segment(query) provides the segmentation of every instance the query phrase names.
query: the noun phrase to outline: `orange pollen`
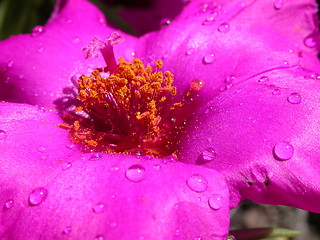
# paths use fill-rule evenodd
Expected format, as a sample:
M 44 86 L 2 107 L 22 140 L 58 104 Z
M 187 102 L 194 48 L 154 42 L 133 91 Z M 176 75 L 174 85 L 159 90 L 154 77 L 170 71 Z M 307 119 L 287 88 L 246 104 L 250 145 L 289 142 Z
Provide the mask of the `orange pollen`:
M 60 124 L 61 127 L 68 129 L 72 140 L 78 143 L 82 143 L 87 149 L 92 150 L 106 152 L 114 152 L 132 154 L 138 153 L 151 155 L 157 157 L 172 154 L 172 142 L 170 140 L 178 124 L 185 120 L 180 121 L 176 121 L 177 114 L 184 105 L 185 99 L 179 102 L 174 102 L 174 97 L 177 93 L 176 88 L 172 85 L 174 80 L 174 75 L 169 71 L 163 72 L 161 71 L 163 63 L 160 59 L 155 62 L 155 70 L 150 66 L 144 66 L 143 62 L 138 58 L 134 58 L 132 62 L 126 62 L 120 57 L 117 71 L 106 77 L 106 69 L 95 69 L 90 76 L 81 76 L 78 80 L 79 85 L 77 98 L 81 104 L 76 109 L 77 113 L 73 116 L 71 124 Z M 196 80 L 191 83 L 191 90 L 185 95 L 189 97 L 191 92 L 201 90 L 203 82 L 199 80 Z

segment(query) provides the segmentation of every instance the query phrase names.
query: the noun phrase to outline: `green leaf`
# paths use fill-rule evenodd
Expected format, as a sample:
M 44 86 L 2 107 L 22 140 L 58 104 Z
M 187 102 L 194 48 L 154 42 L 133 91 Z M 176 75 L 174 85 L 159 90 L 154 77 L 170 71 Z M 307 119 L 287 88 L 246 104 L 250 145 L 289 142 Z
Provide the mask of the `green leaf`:
M 294 237 L 299 235 L 300 233 L 299 231 L 281 228 L 256 228 L 254 229 L 248 229 L 234 230 L 230 231 L 230 235 L 228 239 L 229 240 L 230 239 L 231 240 L 233 235 L 237 240 L 254 240 L 265 239 L 283 237 Z

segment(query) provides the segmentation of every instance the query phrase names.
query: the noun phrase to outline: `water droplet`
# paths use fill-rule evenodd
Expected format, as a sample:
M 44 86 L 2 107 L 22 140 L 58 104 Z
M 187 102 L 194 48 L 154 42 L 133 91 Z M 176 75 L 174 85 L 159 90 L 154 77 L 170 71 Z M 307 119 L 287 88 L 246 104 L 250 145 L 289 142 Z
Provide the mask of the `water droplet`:
M 274 95 L 280 95 L 281 94 L 281 90 L 279 89 L 274 89 L 272 93 Z
M 171 24 L 172 19 L 168 18 L 164 18 L 160 20 L 160 27 L 162 28 L 166 27 Z
M 114 173 L 114 172 L 118 172 L 119 171 L 119 167 L 117 166 L 112 166 L 110 169 L 110 171 Z
M 194 237 L 194 239 L 192 240 L 202 240 L 202 238 L 200 237 Z
M 163 161 L 164 164 L 170 163 L 174 163 L 178 161 L 178 160 L 177 156 L 173 155 L 168 155 L 170 156 L 166 156 Z
M 72 227 L 71 226 L 67 226 L 63 231 L 63 234 L 70 234 L 72 230 Z
M 110 227 L 112 228 L 116 228 L 117 227 L 117 223 L 116 222 L 112 222 L 111 224 L 110 222 Z
M 216 15 L 216 12 L 215 15 L 213 15 L 206 17 L 204 21 L 203 20 L 202 25 L 209 25 L 214 24 L 215 19 Z
M 130 166 L 126 172 L 126 177 L 131 181 L 135 182 L 139 182 L 143 181 L 146 177 L 146 172 L 144 167 L 138 164 L 137 164 Z
M 299 104 L 301 101 L 301 95 L 298 93 L 293 93 L 289 95 L 287 99 L 289 103 L 290 102 L 292 104 Z
M 97 161 L 101 159 L 102 155 L 99 153 L 94 153 L 89 157 L 89 161 Z
M 67 169 L 71 168 L 72 164 L 71 162 L 67 162 L 69 163 L 65 163 L 62 167 L 62 170 L 69 170 Z
M 103 213 L 105 210 L 105 205 L 103 203 L 99 203 L 93 207 L 93 212 L 97 213 L 98 214 Z
M 209 64 L 213 63 L 215 59 L 215 55 L 212 53 L 210 54 L 206 54 L 203 58 L 204 63 Z
M 161 166 L 157 164 L 153 166 L 155 167 L 154 168 L 157 170 L 161 170 Z
M 222 199 L 220 195 L 215 194 L 213 195 L 208 199 L 208 203 L 211 209 L 212 208 L 214 210 L 219 210 L 222 206 Z
M 304 40 L 304 43 L 306 47 L 312 48 L 316 47 L 317 44 L 315 38 L 310 36 L 308 38 L 307 36 Z
M 234 75 L 230 75 L 225 79 L 225 83 L 230 83 L 234 82 L 235 78 L 236 79 Z
M 202 80 L 198 79 L 194 79 L 190 84 L 191 89 L 195 90 L 196 91 L 200 91 L 204 86 L 204 82 Z
M 289 160 L 293 155 L 294 151 L 294 147 L 288 142 L 280 142 L 275 146 L 273 150 L 274 152 L 275 157 L 279 160 Z
M 273 4 L 274 8 L 278 10 L 282 8 L 283 6 L 283 0 L 274 0 Z
M 47 189 L 41 187 L 33 190 L 29 196 L 29 205 L 34 206 L 36 206 L 40 204 L 45 201 L 46 197 L 47 197 L 48 193 Z
M 20 74 L 18 78 L 21 80 L 24 79 L 24 74 Z
M 39 47 L 37 51 L 38 53 L 42 53 L 44 49 L 43 47 Z
M 10 68 L 12 68 L 14 64 L 14 62 L 15 61 L 11 60 L 7 63 L 7 69 Z
M 194 51 L 194 49 L 193 48 L 189 48 L 190 49 L 187 49 L 186 53 L 189 57 Z
M 80 40 L 79 37 L 75 37 L 72 39 L 72 43 L 77 44 L 81 41 Z
M 103 235 L 98 235 L 93 239 L 96 240 L 104 240 L 104 239 Z
M 9 200 L 4 204 L 4 208 L 7 209 L 11 209 L 14 205 L 14 201 L 13 200 Z
M 219 26 L 218 31 L 222 33 L 226 33 L 230 31 L 230 27 L 228 23 L 223 23 Z
M 209 148 L 205 150 L 201 153 L 200 158 L 201 156 L 201 162 L 208 162 L 213 160 L 214 158 L 215 160 L 216 154 L 216 153 L 214 149 L 213 148 Z
M 0 130 L 0 140 L 2 140 L 6 139 L 7 135 L 5 131 L 4 130 Z
M 190 189 L 196 192 L 202 192 L 206 191 L 208 187 L 208 183 L 204 176 L 203 176 L 199 174 L 194 174 L 187 180 L 187 184 Z
M 32 30 L 31 36 L 34 37 L 38 36 L 44 32 L 45 30 L 46 29 L 42 26 L 35 26 Z
M 260 77 L 261 78 L 257 81 L 260 82 L 266 82 L 270 79 L 266 76 L 264 76 Z

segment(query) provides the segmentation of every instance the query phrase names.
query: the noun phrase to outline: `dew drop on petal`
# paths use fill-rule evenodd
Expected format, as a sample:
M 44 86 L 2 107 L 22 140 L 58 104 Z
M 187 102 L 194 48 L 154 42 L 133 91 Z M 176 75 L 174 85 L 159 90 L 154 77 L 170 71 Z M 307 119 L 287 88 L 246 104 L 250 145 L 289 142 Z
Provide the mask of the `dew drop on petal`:
M 111 222 L 110 225 L 111 228 L 116 228 L 117 227 L 117 223 L 115 222 Z
M 33 190 L 29 196 L 29 205 L 34 206 L 36 206 L 44 202 L 48 194 L 48 193 L 47 189 L 41 187 Z
M 14 205 L 14 201 L 13 200 L 9 200 L 4 204 L 4 208 L 7 209 L 11 209 Z
M 42 53 L 44 49 L 43 47 L 39 47 L 37 51 L 38 53 Z
M 266 82 L 270 79 L 266 76 L 264 76 L 260 77 L 261 78 L 257 81 L 260 82 Z
M 272 93 L 274 95 L 280 95 L 281 94 L 281 90 L 279 89 L 274 89 Z
M 275 146 L 273 150 L 275 157 L 279 160 L 289 160 L 293 155 L 294 151 L 294 147 L 288 142 L 280 142 Z
M 202 25 L 209 25 L 213 24 L 215 20 L 215 16 L 209 16 L 206 18 L 205 19 L 202 23 Z
M 273 4 L 274 8 L 278 10 L 282 8 L 283 6 L 283 0 L 274 0 Z
M 201 154 L 201 162 L 208 162 L 214 160 L 216 156 L 216 153 L 214 149 L 212 148 L 207 148 L 209 149 L 205 149 Z
M 104 212 L 105 210 L 105 205 L 103 203 L 100 203 L 96 204 L 93 208 L 93 212 L 99 214 Z
M 287 99 L 289 103 L 290 102 L 292 104 L 299 104 L 301 101 L 301 95 L 298 93 L 293 93 L 289 95 Z
M 307 37 L 304 39 L 304 43 L 306 47 L 311 48 L 317 47 L 316 46 L 317 44 L 314 38 L 315 37 L 309 37 L 311 36 Z
M 199 174 L 194 174 L 187 180 L 187 184 L 190 189 L 196 192 L 203 192 L 207 190 L 208 186 L 208 182 L 205 177 Z
M 110 169 L 110 171 L 114 173 L 119 171 L 119 167 L 117 166 L 112 166 Z
M 0 140 L 2 140 L 6 139 L 7 135 L 5 131 L 4 130 L 0 130 Z
M 38 36 L 44 32 L 45 30 L 46 29 L 42 26 L 35 26 L 32 30 L 31 36 L 34 37 Z
M 186 53 L 189 57 L 194 51 L 194 49 L 193 48 L 189 48 L 190 49 L 187 49 Z
M 74 37 L 72 40 L 73 45 L 74 44 L 78 44 L 80 41 L 79 37 Z
M 129 167 L 126 172 L 126 176 L 130 181 L 135 182 L 139 182 L 143 181 L 146 177 L 146 172 L 144 167 L 138 164 L 136 164 Z
M 68 226 L 63 230 L 63 234 L 70 234 L 72 230 L 71 226 Z
M 213 63 L 215 59 L 215 55 L 212 53 L 210 54 L 206 54 L 203 58 L 204 63 L 209 64 Z
M 215 210 L 219 210 L 222 206 L 222 199 L 220 195 L 215 194 L 213 195 L 208 199 L 208 203 L 211 209 Z
M 104 240 L 104 239 L 103 235 L 98 235 L 93 239 L 96 240 Z
M 101 159 L 102 155 L 99 153 L 94 153 L 89 157 L 89 161 L 97 161 Z
M 71 168 L 72 164 L 71 162 L 67 162 L 69 163 L 66 163 L 62 166 L 62 170 L 67 170 Z
M 7 68 L 12 68 L 14 64 L 14 62 L 15 61 L 11 60 L 7 63 Z
M 194 237 L 193 240 L 202 240 L 202 238 L 200 237 Z
M 219 26 L 218 31 L 222 33 L 226 33 L 230 31 L 230 27 L 228 23 L 223 23 Z
M 164 18 L 160 20 L 160 27 L 162 28 L 166 27 L 171 24 L 172 19 L 168 18 Z

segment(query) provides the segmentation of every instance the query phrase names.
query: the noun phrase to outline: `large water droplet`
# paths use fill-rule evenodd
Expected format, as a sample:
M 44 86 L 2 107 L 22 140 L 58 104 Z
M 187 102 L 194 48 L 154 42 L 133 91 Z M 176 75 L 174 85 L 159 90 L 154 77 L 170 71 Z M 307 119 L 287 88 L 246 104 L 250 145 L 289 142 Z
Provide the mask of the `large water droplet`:
M 11 209 L 14 205 L 14 201 L 13 200 L 9 200 L 4 204 L 4 208 L 7 209 Z
M 139 182 L 143 181 L 146 177 L 146 172 L 144 167 L 138 164 L 137 164 L 130 166 L 126 172 L 126 177 L 131 181 L 135 182 Z
M 4 130 L 0 130 L 0 140 L 2 140 L 6 139 L 7 135 L 5 131 Z
M 29 196 L 29 205 L 34 206 L 36 206 L 44 202 L 48 194 L 48 193 L 47 189 L 41 187 L 33 190 Z
M 201 154 L 200 159 L 201 157 L 201 162 L 208 162 L 214 160 L 216 156 L 216 153 L 214 149 L 212 148 L 207 148 L 209 149 L 205 149 Z
M 304 40 L 304 43 L 306 47 L 312 48 L 316 47 L 317 44 L 315 38 L 310 36 L 308 38 L 307 36 Z
M 301 95 L 298 93 L 293 93 L 289 95 L 287 99 L 289 103 L 290 102 L 292 104 L 299 104 L 301 101 Z
M 283 6 L 283 0 L 274 0 L 273 4 L 274 8 L 278 10 L 282 8 Z
M 288 142 L 280 142 L 275 146 L 273 150 L 275 157 L 279 160 L 289 160 L 293 155 L 294 151 L 294 147 Z
M 219 210 L 222 206 L 222 199 L 220 195 L 215 194 L 213 195 L 208 199 L 208 203 L 211 209 L 212 208 L 214 210 Z
M 162 28 L 166 27 L 171 24 L 172 19 L 168 18 L 164 18 L 160 20 L 160 27 Z
M 97 213 L 98 214 L 103 213 L 105 210 L 105 205 L 103 203 L 99 203 L 93 207 L 93 212 Z
M 194 174 L 187 180 L 187 184 L 190 189 L 196 192 L 202 192 L 206 191 L 208 187 L 208 183 L 205 177 L 199 174 Z
M 166 156 L 163 161 L 164 164 L 173 163 L 177 162 L 178 160 L 177 156 L 173 155 L 168 155 L 170 156 Z
M 219 26 L 218 31 L 222 33 L 226 33 L 230 31 L 230 27 L 228 23 L 223 23 Z
M 213 63 L 215 59 L 215 55 L 212 53 L 208 54 L 206 54 L 203 58 L 204 63 L 209 64 Z
M 31 36 L 34 37 L 38 36 L 44 32 L 45 30 L 46 29 L 42 26 L 35 26 L 32 30 Z

